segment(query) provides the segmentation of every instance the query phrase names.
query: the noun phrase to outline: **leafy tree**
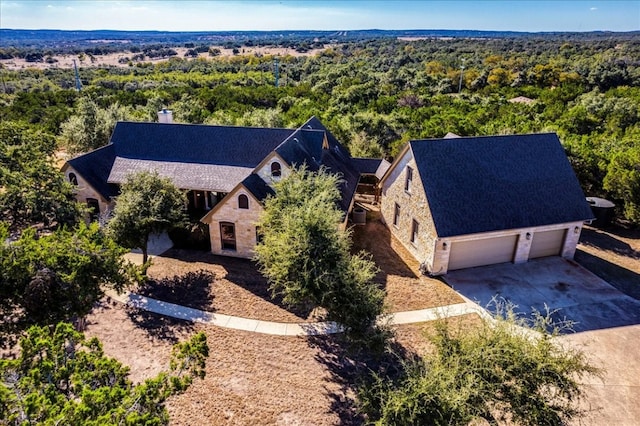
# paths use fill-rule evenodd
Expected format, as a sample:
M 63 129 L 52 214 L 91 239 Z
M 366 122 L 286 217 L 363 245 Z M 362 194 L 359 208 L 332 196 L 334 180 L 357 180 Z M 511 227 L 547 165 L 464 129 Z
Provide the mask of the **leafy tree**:
M 269 279 L 271 292 L 275 295 L 282 295 L 285 303 L 292 305 L 320 306 L 326 309 L 328 319 L 339 322 L 345 329 L 348 336 L 357 339 L 368 335 L 383 307 L 383 292 L 370 282 L 376 272 L 375 264 L 363 253 L 352 255 L 350 251 L 350 234 L 339 229 L 344 214 L 337 207 L 339 178 L 323 169 L 313 173 L 303 166 L 273 185 L 277 195 L 267 198 L 259 225 L 263 233 L 262 241 L 256 246 L 256 258 L 262 273 Z
M 361 131 L 352 135 L 350 142 L 348 146 L 350 153 L 353 157 L 372 158 L 380 158 L 384 156 L 384 153 L 382 148 L 376 139 L 370 137 L 363 131 Z
M 604 188 L 612 192 L 615 196 L 623 201 L 624 205 L 624 216 L 629 220 L 636 224 L 640 224 L 640 143 L 636 146 L 617 153 L 610 162 L 604 181 Z
M 73 196 L 71 187 L 54 165 L 55 140 L 49 135 L 32 129 L 22 124 L 7 121 L 0 123 L 0 212 L 4 221 L 8 222 L 13 231 L 35 224 L 41 223 L 46 227 L 57 225 L 73 225 L 79 219 L 81 211 Z
M 121 188 L 121 193 L 117 198 L 112 217 L 107 226 L 108 232 L 118 243 L 127 248 L 138 248 L 142 250 L 144 264 L 148 259 L 148 241 L 151 234 L 166 231 L 182 226 L 186 223 L 185 207 L 186 199 L 184 192 L 175 187 L 170 179 L 158 176 L 157 172 L 140 172 L 129 176 Z
M 110 105 L 104 109 L 100 108 L 90 97 L 83 97 L 78 101 L 77 114 L 72 116 L 61 125 L 61 133 L 60 138 L 63 145 L 67 148 L 68 152 L 73 154 L 87 152 L 108 144 L 111 135 L 117 121 L 127 120 L 131 114 L 127 108 L 122 107 L 116 103 Z
M 525 319 L 517 318 L 509 308 L 504 315 L 494 320 L 483 320 L 479 326 L 454 329 L 444 319 L 437 323 L 436 330 L 429 338 L 435 350 L 423 358 L 404 361 L 399 377 L 374 374 L 372 381 L 361 387 L 359 394 L 360 406 L 371 423 L 382 425 L 469 425 L 480 419 L 492 424 L 509 419 L 509 423 L 528 425 L 559 425 L 581 414 L 574 404 L 583 395 L 578 379 L 587 375 L 597 375 L 601 372 L 589 364 L 583 352 L 562 347 L 555 338 L 560 331 L 559 327 L 547 332 L 551 319 L 537 314 L 531 330 Z
M 122 256 L 126 251 L 105 236 L 96 223 L 87 226 L 83 223 L 75 230 L 60 229 L 48 235 L 38 236 L 33 228 L 25 230 L 16 241 L 8 242 L 8 227 L 0 222 L 0 312 L 3 318 L 2 325 L 11 328 L 23 329 L 34 323 L 50 325 L 60 321 L 69 321 L 87 314 L 102 296 L 104 287 L 110 287 L 119 290 L 137 277 L 133 268 L 124 263 Z
M 59 323 L 54 330 L 44 327 L 33 326 L 21 341 L 20 358 L 14 360 L 0 359 L 0 415 L 8 425 L 62 424 L 105 425 L 137 424 L 154 425 L 168 424 L 169 420 L 164 403 L 168 397 L 186 390 L 195 377 L 203 378 L 205 374 L 204 366 L 208 351 L 206 336 L 200 332 L 190 340 L 174 346 L 169 371 L 135 386 L 128 377 L 129 369 L 116 360 L 105 356 L 101 344 L 97 338 L 87 339 L 67 323 Z

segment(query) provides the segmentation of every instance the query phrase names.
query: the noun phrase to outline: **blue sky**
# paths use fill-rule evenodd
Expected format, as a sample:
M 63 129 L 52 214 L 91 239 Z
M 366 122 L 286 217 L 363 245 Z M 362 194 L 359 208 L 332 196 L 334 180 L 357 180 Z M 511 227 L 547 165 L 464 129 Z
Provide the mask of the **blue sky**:
M 627 1 L 539 0 L 535 1 L 515 0 L 474 1 L 468 0 L 430 1 L 385 1 L 347 0 L 301 1 L 283 0 L 223 1 L 115 0 L 101 1 L 80 0 L 72 1 L 40 0 L 0 0 L 0 28 L 87 30 L 103 29 L 124 30 L 217 31 L 232 30 L 302 30 L 407 29 L 451 29 L 541 31 L 590 31 L 594 30 L 625 31 L 640 30 L 640 0 Z

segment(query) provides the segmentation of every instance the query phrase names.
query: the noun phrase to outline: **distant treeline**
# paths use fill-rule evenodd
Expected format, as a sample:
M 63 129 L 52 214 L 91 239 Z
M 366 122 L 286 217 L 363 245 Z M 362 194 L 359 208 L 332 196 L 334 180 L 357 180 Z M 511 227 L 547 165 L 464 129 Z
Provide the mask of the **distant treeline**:
M 136 53 L 133 49 L 156 45 L 162 48 L 188 47 L 221 46 L 228 48 L 236 48 L 256 46 L 269 46 L 284 47 L 302 51 L 314 48 L 321 48 L 329 44 L 380 39 L 409 38 L 439 38 L 493 39 L 518 38 L 556 40 L 595 41 L 611 39 L 628 40 L 640 36 L 640 31 L 628 32 L 553 32 L 539 33 L 508 31 L 436 30 L 366 30 L 344 31 L 230 31 L 195 32 L 136 31 L 114 31 L 108 30 L 90 31 L 34 30 L 0 29 L 0 59 L 25 58 L 31 61 L 41 61 L 47 56 L 62 54 L 70 54 L 105 55 L 111 53 L 130 51 Z

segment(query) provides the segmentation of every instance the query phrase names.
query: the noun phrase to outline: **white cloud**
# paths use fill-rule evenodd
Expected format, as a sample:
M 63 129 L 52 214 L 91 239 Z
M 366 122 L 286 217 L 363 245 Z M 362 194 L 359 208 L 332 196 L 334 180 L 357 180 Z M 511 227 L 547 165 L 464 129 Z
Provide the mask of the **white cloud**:
M 592 7 L 591 6 L 590 11 L 595 11 L 599 9 L 596 7 Z

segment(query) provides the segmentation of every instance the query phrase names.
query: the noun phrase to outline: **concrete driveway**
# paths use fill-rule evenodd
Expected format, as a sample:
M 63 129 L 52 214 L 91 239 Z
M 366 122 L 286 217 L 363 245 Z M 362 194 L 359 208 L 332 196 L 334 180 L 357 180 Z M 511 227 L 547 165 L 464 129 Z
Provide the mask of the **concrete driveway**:
M 518 265 L 504 264 L 449 272 L 444 280 L 463 296 L 492 311 L 491 301 L 496 297 L 517 305 L 516 311 L 523 314 L 531 314 L 532 308 L 545 313 L 545 305 L 552 310 L 559 310 L 553 315 L 557 319 L 565 318 L 574 322 L 574 332 L 560 337 L 562 343 L 584 350 L 595 365 L 604 369 L 603 379 L 586 377 L 583 381 L 586 397 L 582 407 L 589 411 L 582 424 L 593 425 L 640 425 L 640 302 L 622 293 L 575 262 L 557 258 L 545 258 Z

